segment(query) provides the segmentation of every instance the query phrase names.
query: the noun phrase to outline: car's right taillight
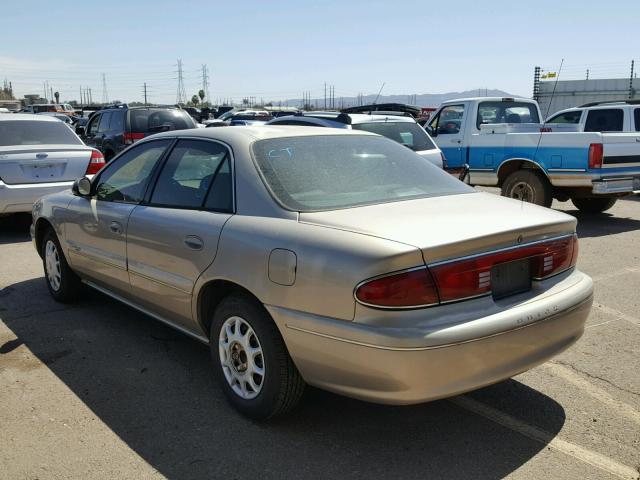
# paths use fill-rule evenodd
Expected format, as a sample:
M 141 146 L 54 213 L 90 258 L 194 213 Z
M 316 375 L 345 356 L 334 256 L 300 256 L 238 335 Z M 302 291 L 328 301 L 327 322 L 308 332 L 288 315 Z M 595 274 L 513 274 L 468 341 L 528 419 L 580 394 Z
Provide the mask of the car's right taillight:
M 139 133 L 125 132 L 123 135 L 123 141 L 126 145 L 130 145 L 139 140 L 143 139 L 146 135 L 143 133 Z
M 92 152 L 90 160 L 86 170 L 85 175 L 93 175 L 99 172 L 105 165 L 105 159 L 103 155 L 100 151 L 96 150 L 92 150 Z
M 589 169 L 598 169 L 602 167 L 603 159 L 603 143 L 593 143 L 589 145 L 588 159 L 588 163 Z

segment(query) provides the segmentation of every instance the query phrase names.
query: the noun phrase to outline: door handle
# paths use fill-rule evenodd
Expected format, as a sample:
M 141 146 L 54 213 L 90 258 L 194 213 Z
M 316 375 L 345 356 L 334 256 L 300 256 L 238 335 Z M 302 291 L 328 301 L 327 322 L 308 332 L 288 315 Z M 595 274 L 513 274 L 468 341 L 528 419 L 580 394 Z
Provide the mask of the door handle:
M 199 237 L 195 235 L 187 235 L 184 239 L 184 244 L 189 248 L 195 250 L 200 250 L 203 248 L 204 244 L 203 240 Z
M 461 142 L 461 140 L 459 139 L 455 139 L 451 140 L 451 144 L 452 143 L 460 144 Z
M 111 224 L 109 226 L 110 231 L 116 234 L 121 234 L 122 232 L 122 227 L 120 223 L 113 221 L 115 222 L 111 222 Z

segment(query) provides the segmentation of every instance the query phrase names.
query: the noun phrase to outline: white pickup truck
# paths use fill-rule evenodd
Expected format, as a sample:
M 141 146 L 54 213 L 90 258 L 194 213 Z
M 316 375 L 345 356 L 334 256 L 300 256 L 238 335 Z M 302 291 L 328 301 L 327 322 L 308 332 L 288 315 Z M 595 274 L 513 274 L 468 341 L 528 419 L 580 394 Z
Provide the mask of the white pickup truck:
M 541 115 L 537 103 L 531 99 L 519 98 L 480 97 L 446 101 L 438 108 L 426 128 L 444 154 L 449 172 L 468 170 L 470 183 L 474 185 L 499 186 L 503 195 L 550 207 L 553 198 L 563 201 L 571 200 L 581 210 L 592 213 L 603 212 L 612 206 L 619 197 L 640 191 L 640 133 L 620 133 L 576 132 L 575 127 L 563 128 L 560 124 L 555 128 L 541 123 Z
M 576 107 L 559 111 L 550 116 L 545 123 L 553 129 L 563 126 L 574 126 L 575 131 L 588 132 L 640 132 L 640 100 L 623 100 L 614 102 L 599 102 L 586 104 Z

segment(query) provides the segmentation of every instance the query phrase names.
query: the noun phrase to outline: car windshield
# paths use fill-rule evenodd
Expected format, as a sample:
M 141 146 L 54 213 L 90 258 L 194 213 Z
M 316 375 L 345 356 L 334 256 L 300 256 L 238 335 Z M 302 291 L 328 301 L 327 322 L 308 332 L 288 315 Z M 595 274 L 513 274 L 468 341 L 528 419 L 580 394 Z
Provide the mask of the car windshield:
M 140 133 L 145 133 L 149 132 L 154 133 L 170 130 L 179 130 L 195 128 L 196 124 L 189 114 L 185 110 L 171 109 L 131 109 L 130 115 L 131 132 Z
M 370 123 L 353 124 L 352 128 L 356 130 L 362 130 L 381 135 L 400 143 L 416 151 L 432 150 L 436 148 L 434 143 L 422 127 L 413 122 L 372 122 Z
M 80 140 L 65 123 L 58 121 L 37 121 L 21 120 L 19 121 L 0 121 L 0 146 L 31 145 L 83 145 Z
M 296 137 L 266 139 L 255 142 L 252 147 L 253 158 L 265 183 L 277 201 L 287 209 L 303 212 L 338 209 L 370 204 L 385 203 L 412 199 L 474 192 L 471 188 L 457 180 L 422 157 L 395 142 L 377 136 L 363 135 L 317 135 Z

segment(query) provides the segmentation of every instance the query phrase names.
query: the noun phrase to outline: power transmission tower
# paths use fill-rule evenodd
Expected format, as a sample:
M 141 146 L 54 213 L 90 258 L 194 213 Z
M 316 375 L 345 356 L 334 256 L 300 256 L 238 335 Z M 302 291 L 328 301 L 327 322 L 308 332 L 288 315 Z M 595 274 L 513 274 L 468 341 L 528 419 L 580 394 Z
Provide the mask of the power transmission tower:
M 102 73 L 102 103 L 104 104 L 108 104 L 108 95 L 106 81 L 106 77 L 105 73 Z
M 210 97 L 209 86 L 209 79 L 208 68 L 206 64 L 203 64 L 201 68 L 202 68 L 202 89 L 205 93 L 206 102 L 211 103 Z
M 185 89 L 184 85 L 183 72 L 182 60 L 178 58 L 177 62 L 178 84 L 177 88 L 176 103 L 179 104 L 187 104 L 187 98 Z

